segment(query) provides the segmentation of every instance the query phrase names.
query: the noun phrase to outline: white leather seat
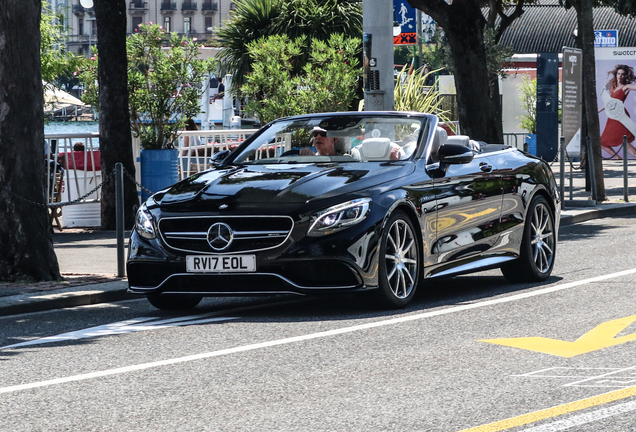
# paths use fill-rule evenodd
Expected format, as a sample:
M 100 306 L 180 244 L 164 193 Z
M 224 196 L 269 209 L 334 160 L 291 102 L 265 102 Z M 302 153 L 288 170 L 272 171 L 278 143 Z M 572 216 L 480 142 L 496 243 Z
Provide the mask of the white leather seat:
M 378 137 L 379 138 L 368 138 L 362 141 L 360 145 L 351 150 L 351 153 L 353 157 L 362 161 L 386 161 L 390 160 L 390 155 L 392 148 L 391 139 Z
M 430 155 L 430 162 L 439 162 L 438 154 L 439 148 L 447 141 L 448 137 L 446 130 L 440 127 L 437 127 L 433 141 L 431 150 Z
M 465 135 L 451 135 L 453 136 L 448 136 L 446 140 L 446 143 L 452 144 L 456 144 L 464 146 L 468 148 L 470 148 L 470 140 L 469 136 Z

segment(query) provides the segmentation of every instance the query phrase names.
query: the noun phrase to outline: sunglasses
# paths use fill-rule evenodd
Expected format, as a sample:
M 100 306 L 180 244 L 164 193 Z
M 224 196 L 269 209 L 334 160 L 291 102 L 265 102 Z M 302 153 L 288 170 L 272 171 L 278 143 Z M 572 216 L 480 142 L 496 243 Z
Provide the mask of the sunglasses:
M 325 132 L 320 131 L 313 133 L 313 136 L 316 137 L 316 136 L 327 137 L 327 133 Z

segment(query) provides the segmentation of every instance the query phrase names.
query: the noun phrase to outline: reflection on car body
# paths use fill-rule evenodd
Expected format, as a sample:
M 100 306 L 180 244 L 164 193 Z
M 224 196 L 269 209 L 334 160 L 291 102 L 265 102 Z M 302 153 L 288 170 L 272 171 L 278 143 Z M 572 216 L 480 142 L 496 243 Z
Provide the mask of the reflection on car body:
M 231 153 L 217 153 L 213 169 L 197 174 L 153 195 L 139 210 L 131 237 L 128 264 L 129 292 L 147 296 L 153 305 L 163 309 L 193 308 L 203 296 L 281 293 L 368 292 L 386 307 L 403 307 L 411 301 L 418 285 L 431 278 L 497 267 L 512 281 L 542 281 L 551 274 L 555 257 L 560 205 L 553 173 L 544 161 L 507 146 L 476 143 L 463 135 L 449 139 L 435 115 L 391 112 L 348 112 L 316 114 L 284 118 L 266 125 Z M 300 149 L 313 147 L 312 129 L 334 139 L 335 155 L 319 155 Z

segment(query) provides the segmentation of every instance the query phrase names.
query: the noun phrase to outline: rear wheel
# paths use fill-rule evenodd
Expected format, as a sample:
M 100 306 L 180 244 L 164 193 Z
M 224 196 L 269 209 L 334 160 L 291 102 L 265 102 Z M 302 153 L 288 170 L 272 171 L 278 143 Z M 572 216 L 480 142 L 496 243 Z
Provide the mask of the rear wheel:
M 548 278 L 553 270 L 557 241 L 554 220 L 554 215 L 546 199 L 540 195 L 534 197 L 530 205 L 524 231 L 519 258 L 505 265 L 501 269 L 505 278 L 512 282 L 535 282 L 542 281 Z
M 376 293 L 376 298 L 383 307 L 397 308 L 406 306 L 414 297 L 420 273 L 421 265 L 420 245 L 412 223 L 406 214 L 397 210 L 389 219 L 382 235 L 380 250 L 379 277 L 379 287 Z
M 162 310 L 188 310 L 197 306 L 203 298 L 201 296 L 181 295 L 173 295 L 168 294 L 164 295 L 151 295 L 147 297 L 148 301 L 155 307 Z

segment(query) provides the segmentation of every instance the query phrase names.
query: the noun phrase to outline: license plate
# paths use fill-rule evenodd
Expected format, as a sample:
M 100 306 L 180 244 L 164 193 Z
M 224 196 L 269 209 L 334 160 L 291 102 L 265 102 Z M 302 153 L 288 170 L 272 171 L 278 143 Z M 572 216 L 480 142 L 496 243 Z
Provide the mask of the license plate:
M 228 272 L 252 272 L 256 271 L 256 262 L 255 255 L 196 255 L 186 257 L 186 266 L 187 272 L 199 272 L 203 273 L 208 272 L 219 272 L 223 273 Z

